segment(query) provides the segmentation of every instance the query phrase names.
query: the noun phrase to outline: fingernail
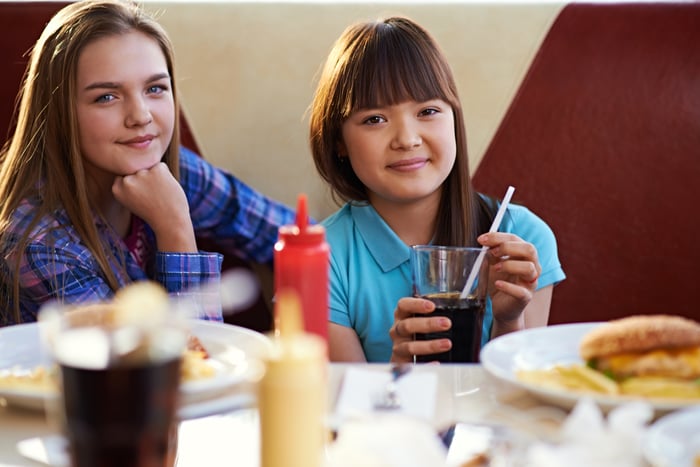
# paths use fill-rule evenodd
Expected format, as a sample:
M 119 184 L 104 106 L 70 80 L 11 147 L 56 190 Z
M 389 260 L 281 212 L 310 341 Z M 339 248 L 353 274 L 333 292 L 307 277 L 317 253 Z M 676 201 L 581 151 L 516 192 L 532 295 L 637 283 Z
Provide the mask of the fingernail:
M 484 242 L 488 240 L 488 234 L 482 234 L 476 239 L 480 242 Z
M 440 318 L 442 319 L 439 319 L 438 323 L 441 328 L 446 329 L 450 327 L 451 325 L 451 323 L 449 319 L 445 318 Z
M 441 341 L 440 342 L 440 348 L 443 350 L 448 350 L 450 349 L 452 345 L 450 340 L 449 339 L 445 339 Z

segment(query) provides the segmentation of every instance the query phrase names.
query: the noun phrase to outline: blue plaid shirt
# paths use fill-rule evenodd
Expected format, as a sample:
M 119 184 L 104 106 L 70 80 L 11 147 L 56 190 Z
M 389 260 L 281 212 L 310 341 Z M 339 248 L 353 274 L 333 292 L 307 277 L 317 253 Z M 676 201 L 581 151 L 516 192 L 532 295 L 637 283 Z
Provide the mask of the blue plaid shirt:
M 280 203 L 271 200 L 246 185 L 232 175 L 213 166 L 193 152 L 183 147 L 180 152 L 180 172 L 181 182 L 189 203 L 191 216 L 196 236 L 200 239 L 208 239 L 223 252 L 239 256 L 245 260 L 263 263 L 271 263 L 279 226 L 294 223 L 294 211 Z M 43 303 L 56 299 L 68 303 L 84 303 L 110 299 L 114 293 L 103 276 L 97 262 L 69 220 L 65 211 L 59 210 L 37 222 L 30 236 L 31 241 L 21 253 L 19 276 L 21 322 L 35 321 L 37 312 Z M 202 284 L 220 280 L 222 255 L 218 253 L 167 253 L 157 251 L 155 237 L 150 227 L 142 221 L 140 228 L 145 230 L 146 245 L 144 267 L 140 266 L 122 239 L 117 237 L 104 222 L 96 218 L 95 222 L 102 241 L 111 250 L 110 263 L 121 287 L 134 281 L 150 279 L 159 282 L 173 295 L 190 295 Z M 0 266 L 8 273 L 17 253 L 12 249 L 32 220 L 40 198 L 26 199 L 19 205 L 7 230 L 0 260 Z M 220 306 L 200 311 L 204 319 L 222 320 Z M 12 324 L 12 316 L 8 316 L 1 324 Z M 11 285 L 0 283 L 0 291 Z

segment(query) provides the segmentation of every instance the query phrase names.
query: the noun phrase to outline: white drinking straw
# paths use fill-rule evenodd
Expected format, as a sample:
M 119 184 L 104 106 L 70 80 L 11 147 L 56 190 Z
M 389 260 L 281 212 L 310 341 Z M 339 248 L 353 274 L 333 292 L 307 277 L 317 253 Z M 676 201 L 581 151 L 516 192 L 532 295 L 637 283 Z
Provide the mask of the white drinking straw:
M 465 299 L 472 287 L 485 256 L 485 255 L 489 247 L 483 246 L 471 270 L 464 288 L 459 298 Z M 510 201 L 515 190 L 514 186 L 509 186 L 491 226 L 489 232 L 496 232 L 498 229 Z

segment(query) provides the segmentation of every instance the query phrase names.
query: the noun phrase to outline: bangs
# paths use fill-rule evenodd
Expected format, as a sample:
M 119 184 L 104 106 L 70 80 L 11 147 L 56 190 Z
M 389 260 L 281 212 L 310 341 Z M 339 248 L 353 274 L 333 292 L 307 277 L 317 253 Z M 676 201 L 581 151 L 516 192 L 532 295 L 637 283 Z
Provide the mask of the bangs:
M 457 102 L 456 94 L 451 74 L 428 37 L 416 37 L 421 31 L 410 30 L 406 35 L 405 24 L 381 23 L 376 25 L 361 43 L 356 43 L 351 55 L 358 54 L 362 56 L 361 60 L 348 59 L 350 63 L 355 63 L 355 69 L 349 70 L 347 86 L 346 101 L 344 106 L 345 116 L 356 110 L 398 104 L 410 100 L 421 102 L 439 98 L 454 106 Z

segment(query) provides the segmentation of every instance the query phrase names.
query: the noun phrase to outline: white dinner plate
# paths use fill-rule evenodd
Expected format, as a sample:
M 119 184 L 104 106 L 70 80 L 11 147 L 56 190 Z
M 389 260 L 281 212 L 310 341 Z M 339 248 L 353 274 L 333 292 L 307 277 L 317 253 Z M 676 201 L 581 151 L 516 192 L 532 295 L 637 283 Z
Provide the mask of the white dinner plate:
M 700 462 L 700 406 L 684 409 L 664 416 L 654 422 L 645 435 L 642 446 L 644 456 L 648 463 L 655 467 L 692 467 L 699 464 L 694 463 L 696 457 Z
M 261 359 L 270 350 L 271 342 L 267 337 L 257 332 L 241 327 L 215 322 L 192 319 L 190 327 L 191 333 L 198 337 L 210 355 L 209 363 L 215 370 L 214 376 L 206 379 L 184 382 L 181 386 L 180 418 L 185 419 L 200 417 L 250 404 L 254 399 L 252 394 L 230 394 L 237 384 L 259 378 L 263 370 Z M 36 322 L 0 328 L 0 371 L 7 370 L 14 372 L 28 372 L 40 365 L 51 366 L 51 359 L 42 349 L 39 332 L 39 326 Z M 14 389 L 0 387 L 0 397 L 6 400 L 9 405 L 34 410 L 44 410 L 47 398 L 56 396 L 45 391 L 20 388 Z
M 519 331 L 500 336 L 488 342 L 481 351 L 480 358 L 482 364 L 487 371 L 496 377 L 509 382 L 526 390 L 544 401 L 569 409 L 574 407 L 583 394 L 579 392 L 547 388 L 518 380 L 515 373 L 520 370 L 536 370 L 547 369 L 557 365 L 584 364 L 578 350 L 580 341 L 585 334 L 604 323 L 577 323 L 556 325 Z M 698 404 L 700 401 L 673 399 L 648 399 L 643 399 L 650 403 L 658 414 Z M 640 399 L 632 396 L 614 396 L 590 393 L 584 394 L 597 402 L 602 410 L 608 411 L 622 403 Z

